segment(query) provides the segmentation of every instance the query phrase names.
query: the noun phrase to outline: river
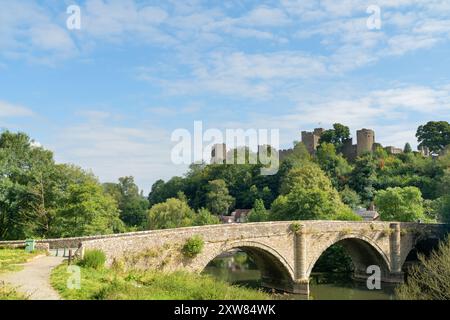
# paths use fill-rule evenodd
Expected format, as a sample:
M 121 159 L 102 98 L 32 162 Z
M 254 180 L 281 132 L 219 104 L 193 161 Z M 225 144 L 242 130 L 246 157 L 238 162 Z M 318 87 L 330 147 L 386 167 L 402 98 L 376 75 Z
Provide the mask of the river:
M 310 295 L 309 299 L 320 300 L 393 300 L 395 296 L 394 293 L 395 286 L 382 283 L 380 290 L 370 290 L 366 287 L 364 282 L 356 281 L 352 280 L 350 274 L 333 274 L 313 273 L 310 278 Z M 261 288 L 260 283 L 261 275 L 255 264 L 248 257 L 244 252 L 235 252 L 215 258 L 205 269 L 204 273 L 233 284 L 254 288 Z M 305 296 L 277 292 L 279 293 L 272 293 L 274 299 L 292 300 L 304 300 Z

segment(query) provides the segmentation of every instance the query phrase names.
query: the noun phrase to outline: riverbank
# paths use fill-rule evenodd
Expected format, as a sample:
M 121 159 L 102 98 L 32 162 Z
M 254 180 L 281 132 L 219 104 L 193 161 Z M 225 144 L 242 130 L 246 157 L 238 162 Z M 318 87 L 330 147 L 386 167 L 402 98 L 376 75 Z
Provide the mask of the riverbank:
M 73 300 L 262 300 L 269 299 L 270 296 L 262 291 L 234 286 L 209 276 L 180 272 L 168 273 L 157 271 L 122 271 L 111 268 L 103 268 L 99 269 L 80 267 L 81 282 L 79 288 L 68 288 L 67 280 L 75 274 L 68 272 L 67 265 L 63 264 L 53 270 L 51 277 L 52 285 L 64 299 Z

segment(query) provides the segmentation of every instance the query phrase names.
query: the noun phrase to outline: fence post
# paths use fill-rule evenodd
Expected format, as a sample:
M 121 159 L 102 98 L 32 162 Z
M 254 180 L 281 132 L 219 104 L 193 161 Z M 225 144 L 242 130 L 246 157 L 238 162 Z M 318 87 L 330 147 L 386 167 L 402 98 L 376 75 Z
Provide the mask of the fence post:
M 71 265 L 72 259 L 72 249 L 69 249 L 69 252 L 68 265 Z

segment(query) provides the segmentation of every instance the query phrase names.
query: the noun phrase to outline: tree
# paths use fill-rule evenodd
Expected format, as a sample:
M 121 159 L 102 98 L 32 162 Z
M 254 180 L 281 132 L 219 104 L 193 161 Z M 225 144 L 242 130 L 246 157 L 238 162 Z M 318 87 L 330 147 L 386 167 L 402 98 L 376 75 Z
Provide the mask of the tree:
M 396 289 L 396 294 L 399 299 L 404 300 L 450 300 L 450 241 L 448 238 L 446 241 L 439 244 L 438 250 L 432 252 L 428 259 L 423 256 L 419 256 L 420 264 L 412 267 L 408 274 L 407 282 Z
M 106 234 L 110 234 L 124 231 L 124 226 L 119 216 L 119 212 L 115 200 L 109 195 L 105 193 L 101 185 L 93 177 L 80 183 L 71 183 L 67 189 L 68 196 L 58 210 L 55 223 L 54 232 L 57 236 L 64 237 L 69 237 L 93 235 Z
M 410 144 L 408 143 L 406 143 L 404 147 L 404 148 L 403 152 L 406 153 L 410 153 L 412 152 L 412 148 Z
M 342 191 L 340 191 L 340 195 L 343 202 L 343 203 L 347 205 L 354 210 L 358 209 L 358 208 L 361 204 L 361 199 L 358 194 L 353 190 L 347 186 L 346 185 Z
M 148 212 L 148 223 L 147 228 L 152 230 L 155 229 L 165 229 L 183 227 L 191 226 L 193 223 L 194 213 L 193 211 L 186 202 L 179 199 L 173 198 L 169 198 L 165 202 L 154 205 Z
M 197 212 L 194 217 L 194 219 L 193 224 L 197 226 L 209 225 L 220 224 L 220 222 L 219 218 L 215 215 L 211 214 L 211 212 L 204 208 L 200 208 Z
M 375 160 L 371 154 L 368 154 L 361 157 L 357 158 L 354 168 L 350 176 L 349 182 L 349 186 L 358 193 L 361 198 L 364 202 L 368 203 L 373 200 L 374 195 L 375 191 L 374 185 L 377 177 L 376 173 L 377 165 Z
M 378 191 L 375 198 L 375 203 L 380 214 L 381 219 L 385 221 L 412 221 L 410 222 L 427 219 L 424 213 L 423 200 L 421 192 L 417 187 L 396 187 L 394 188 L 390 188 Z
M 220 221 L 217 216 L 212 215 L 207 209 L 202 208 L 196 213 L 189 206 L 186 201 L 176 198 L 170 198 L 164 202 L 152 206 L 148 213 L 148 220 L 147 228 L 152 230 L 157 229 L 165 229 L 182 227 L 218 224 Z
M 428 147 L 432 153 L 437 154 L 443 150 L 447 145 L 450 145 L 450 124 L 446 121 L 431 121 L 426 124 L 418 127 L 416 135 L 419 143 L 419 148 L 424 147 Z
M 319 146 L 323 143 L 330 143 L 334 145 L 336 149 L 336 150 L 341 151 L 343 145 L 350 137 L 350 132 L 349 127 L 346 126 L 339 123 L 335 123 L 334 125 L 333 123 L 333 129 L 325 130 L 322 134 L 319 141 Z
M 229 209 L 234 202 L 234 198 L 230 195 L 227 187 L 225 181 L 221 179 L 216 179 L 218 180 L 213 180 L 208 182 L 208 191 L 206 195 L 206 203 L 208 208 L 212 213 L 217 214 L 223 215 L 227 214 Z
M 336 154 L 336 149 L 333 144 L 324 142 L 316 152 L 316 160 L 322 170 L 324 170 L 336 189 L 340 189 L 347 183 L 348 177 L 352 169 L 345 158 L 341 155 Z
M 270 218 L 274 220 L 313 220 L 322 219 L 326 220 L 347 218 L 352 220 L 360 218 L 350 210 L 350 208 L 343 204 L 337 191 L 333 187 L 330 180 L 318 166 L 313 163 L 309 163 L 300 168 L 292 169 L 283 182 L 281 189 L 281 194 L 272 204 Z
M 264 205 L 264 201 L 261 199 L 256 199 L 253 208 L 250 212 L 248 218 L 248 222 L 259 222 L 268 221 L 269 217 L 269 215 Z
M 120 210 L 120 218 L 124 221 L 127 226 L 143 227 L 147 215 L 147 211 L 150 203 L 140 194 L 138 186 L 134 182 L 134 178 L 130 176 L 131 177 L 125 177 L 119 178 L 119 184 L 113 184 L 109 183 L 104 185 L 105 192 L 109 193 L 117 202 Z

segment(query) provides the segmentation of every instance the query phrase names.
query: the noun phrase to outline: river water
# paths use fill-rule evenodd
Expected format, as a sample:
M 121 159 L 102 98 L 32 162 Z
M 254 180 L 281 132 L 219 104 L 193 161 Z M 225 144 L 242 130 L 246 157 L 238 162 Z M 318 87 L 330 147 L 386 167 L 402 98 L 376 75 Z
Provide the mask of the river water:
M 327 274 L 313 273 L 310 278 L 310 295 L 309 299 L 320 300 L 393 300 L 395 296 L 394 293 L 395 286 L 382 283 L 381 290 L 369 290 L 366 286 L 364 282 L 354 281 L 349 274 Z M 242 251 L 215 258 L 205 269 L 204 273 L 233 284 L 254 288 L 261 288 L 260 283 L 261 275 L 255 264 Z M 274 299 L 293 300 L 305 300 L 304 296 L 300 295 L 281 293 L 272 293 Z

